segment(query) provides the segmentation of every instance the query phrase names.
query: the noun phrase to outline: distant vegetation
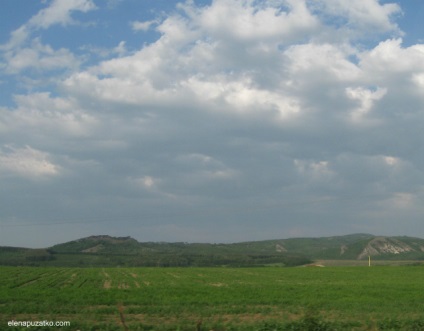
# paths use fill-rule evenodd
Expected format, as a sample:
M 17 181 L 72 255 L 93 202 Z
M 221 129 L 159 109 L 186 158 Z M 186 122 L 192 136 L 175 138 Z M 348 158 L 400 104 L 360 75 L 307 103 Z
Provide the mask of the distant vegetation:
M 140 242 L 130 237 L 93 236 L 57 245 L 44 249 L 35 249 L 8 247 L 0 247 L 0 265 L 19 266 L 59 266 L 82 267 L 110 267 L 114 266 L 129 267 L 205 267 L 220 266 L 243 267 L 274 266 L 294 266 L 310 264 L 314 261 L 330 260 L 355 261 L 367 260 L 370 255 L 374 261 L 383 260 L 412 260 L 417 262 L 424 261 L 424 239 L 407 237 L 382 237 L 365 234 L 352 234 L 354 235 L 317 238 L 297 238 L 236 243 L 232 244 L 180 243 Z
M 240 267 L 273 265 L 286 266 L 293 266 L 306 264 L 312 261 L 301 254 L 280 252 L 273 250 L 259 250 L 254 247 L 247 249 L 235 245 L 213 244 L 163 243 L 140 243 L 131 237 L 117 238 L 106 236 L 94 236 L 58 245 L 45 249 L 29 249 L 5 247 L 0 247 L 0 264 L 12 266 L 42 266 L 101 267 L 115 266 L 138 267 L 182 267 L 231 266 Z

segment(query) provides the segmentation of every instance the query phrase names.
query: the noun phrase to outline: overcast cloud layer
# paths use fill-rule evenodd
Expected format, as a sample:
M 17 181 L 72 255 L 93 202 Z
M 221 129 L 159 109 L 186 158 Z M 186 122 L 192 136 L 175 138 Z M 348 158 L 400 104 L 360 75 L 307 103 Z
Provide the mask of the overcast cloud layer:
M 418 38 L 405 44 L 404 40 L 417 31 L 406 31 L 397 23 L 410 12 L 395 2 L 371 0 L 216 0 L 211 2 L 54 0 L 34 4 L 18 17 L 19 6 L 27 6 L 28 2 L 6 1 L 2 3 L 9 20 L 0 40 L 0 79 L 2 89 L 0 103 L 0 245 L 42 247 L 94 234 L 130 235 L 141 241 L 228 242 L 307 236 L 321 236 L 363 232 L 376 234 L 424 236 L 423 217 L 424 123 L 424 46 Z

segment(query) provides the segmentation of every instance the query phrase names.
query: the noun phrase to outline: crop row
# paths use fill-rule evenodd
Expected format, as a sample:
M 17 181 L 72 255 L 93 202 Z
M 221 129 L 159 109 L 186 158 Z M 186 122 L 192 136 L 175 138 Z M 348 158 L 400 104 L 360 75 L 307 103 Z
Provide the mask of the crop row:
M 336 315 L 338 322 L 348 324 L 357 321 L 377 321 L 381 324 L 389 319 L 419 321 L 423 318 L 424 286 L 424 267 L 378 267 L 372 268 L 356 267 L 312 268 L 142 268 L 47 268 L 0 267 L 0 321 L 21 318 L 31 317 L 55 319 L 66 318 L 82 328 L 88 325 L 101 329 L 100 325 L 118 325 L 122 330 L 121 317 L 125 316 L 126 323 L 133 326 L 140 325 L 151 325 L 152 329 L 159 330 L 185 325 L 191 325 L 200 320 L 211 326 L 219 323 L 224 330 L 242 325 L 246 328 L 282 323 L 293 323 L 305 317 L 310 309 L 321 319 L 333 320 Z

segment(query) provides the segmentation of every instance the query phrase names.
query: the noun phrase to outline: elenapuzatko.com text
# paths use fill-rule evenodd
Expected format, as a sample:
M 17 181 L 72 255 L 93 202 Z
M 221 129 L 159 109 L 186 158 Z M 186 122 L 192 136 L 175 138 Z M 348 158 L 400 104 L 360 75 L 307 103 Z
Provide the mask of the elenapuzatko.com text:
M 49 321 L 45 320 L 41 321 L 20 321 L 13 320 L 6 322 L 9 327 L 15 326 L 16 327 L 28 327 L 26 328 L 35 327 L 60 327 L 69 326 L 72 324 L 68 321 Z

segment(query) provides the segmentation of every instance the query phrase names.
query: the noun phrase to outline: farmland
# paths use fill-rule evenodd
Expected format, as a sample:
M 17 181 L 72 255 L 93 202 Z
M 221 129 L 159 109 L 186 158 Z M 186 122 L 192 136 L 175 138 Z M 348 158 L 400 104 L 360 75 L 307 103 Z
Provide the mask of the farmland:
M 281 268 L 277 267 L 247 268 L 62 268 L 0 267 L 0 330 L 198 330 L 327 330 L 424 330 L 424 268 L 420 266 L 380 266 L 374 267 Z M 19 321 L 29 320 L 70 321 L 71 326 L 59 328 L 46 327 L 30 328 L 7 326 L 8 321 Z

